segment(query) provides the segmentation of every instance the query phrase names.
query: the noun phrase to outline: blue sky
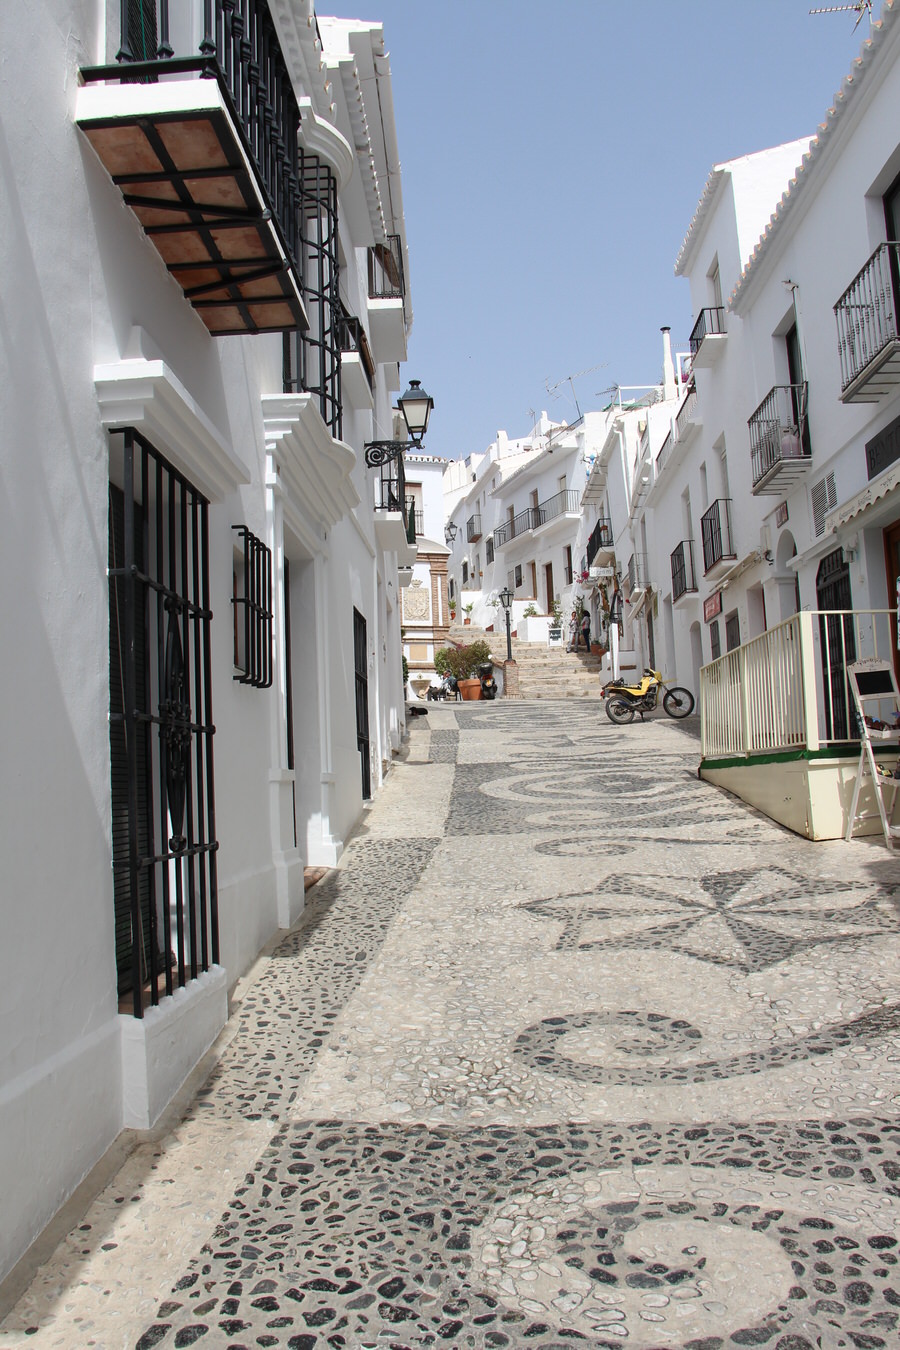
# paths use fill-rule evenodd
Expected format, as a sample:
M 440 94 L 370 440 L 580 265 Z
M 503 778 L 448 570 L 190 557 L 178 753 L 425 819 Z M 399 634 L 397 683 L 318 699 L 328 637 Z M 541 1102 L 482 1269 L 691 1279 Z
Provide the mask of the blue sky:
M 527 433 L 533 410 L 571 421 L 577 414 L 567 376 L 588 370 L 573 382 L 581 412 L 603 405 L 608 386 L 653 383 L 661 371 L 661 325 L 670 324 L 675 350 L 686 350 L 691 320 L 687 281 L 673 277 L 674 261 L 712 164 L 815 132 L 869 30 L 866 17 L 854 32 L 854 14 L 808 15 L 815 0 L 431 0 L 318 0 L 318 12 L 382 21 L 391 61 L 408 236 L 414 325 L 402 381 L 418 377 L 436 400 L 426 451 L 451 458 L 484 449 L 501 427 L 513 436 Z

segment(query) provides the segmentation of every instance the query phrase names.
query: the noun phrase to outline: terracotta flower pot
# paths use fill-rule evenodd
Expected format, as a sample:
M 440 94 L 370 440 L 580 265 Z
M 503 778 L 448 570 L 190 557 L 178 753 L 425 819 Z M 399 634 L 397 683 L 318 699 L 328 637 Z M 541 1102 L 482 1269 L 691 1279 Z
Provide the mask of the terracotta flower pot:
M 458 688 L 462 699 L 472 701 L 481 699 L 481 683 L 479 679 L 471 678 L 458 681 Z

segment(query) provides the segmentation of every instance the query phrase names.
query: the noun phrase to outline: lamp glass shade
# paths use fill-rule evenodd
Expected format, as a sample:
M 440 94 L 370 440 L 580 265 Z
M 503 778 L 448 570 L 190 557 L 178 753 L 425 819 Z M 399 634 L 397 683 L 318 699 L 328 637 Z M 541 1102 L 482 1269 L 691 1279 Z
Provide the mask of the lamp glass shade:
M 509 610 L 513 601 L 514 595 L 508 586 L 501 590 L 499 598 L 502 606 L 505 610 Z
M 445 527 L 445 538 L 448 543 L 452 544 L 456 539 L 458 532 L 458 527 L 454 522 L 449 522 Z
M 434 402 L 433 398 L 422 389 L 418 380 L 410 380 L 409 388 L 398 400 L 398 405 L 402 413 L 410 438 L 415 441 L 420 441 L 425 435 Z

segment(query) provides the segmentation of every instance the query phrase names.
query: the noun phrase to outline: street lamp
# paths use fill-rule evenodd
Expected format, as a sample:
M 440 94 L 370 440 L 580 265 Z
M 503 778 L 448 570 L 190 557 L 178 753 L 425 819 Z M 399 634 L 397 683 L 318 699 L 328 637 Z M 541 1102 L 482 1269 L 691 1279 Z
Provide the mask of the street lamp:
M 434 405 L 434 400 L 421 386 L 419 380 L 411 380 L 408 389 L 398 400 L 398 407 L 403 417 L 409 437 L 408 441 L 386 440 L 374 441 L 365 445 L 365 462 L 368 467 L 378 467 L 389 461 L 400 459 L 407 449 L 420 449 Z
M 450 521 L 445 526 L 445 541 L 448 546 L 452 547 L 458 534 L 459 528 L 454 522 Z
M 505 613 L 507 645 L 507 659 L 512 662 L 511 633 L 511 623 L 510 614 L 514 596 L 512 590 L 507 586 L 502 589 L 499 596 L 500 602 Z

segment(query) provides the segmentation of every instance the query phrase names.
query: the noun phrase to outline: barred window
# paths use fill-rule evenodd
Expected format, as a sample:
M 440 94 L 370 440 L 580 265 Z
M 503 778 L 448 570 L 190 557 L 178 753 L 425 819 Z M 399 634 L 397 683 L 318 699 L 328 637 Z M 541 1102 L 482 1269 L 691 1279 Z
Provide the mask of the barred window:
M 271 687 L 273 676 L 272 651 L 273 619 L 272 588 L 272 558 L 270 549 L 244 526 L 233 526 L 240 542 L 235 546 L 233 572 L 234 680 L 258 688 Z

